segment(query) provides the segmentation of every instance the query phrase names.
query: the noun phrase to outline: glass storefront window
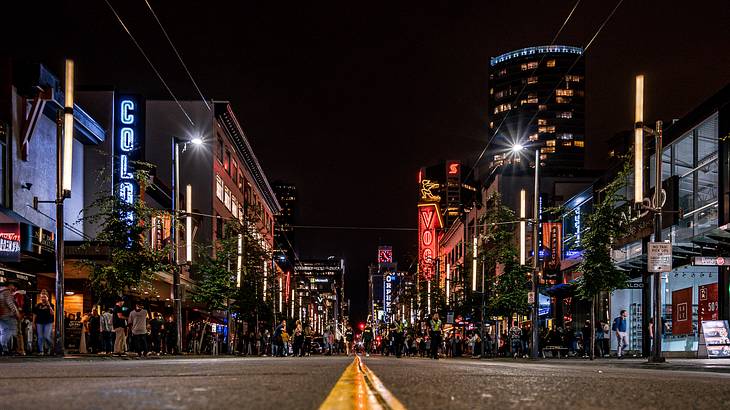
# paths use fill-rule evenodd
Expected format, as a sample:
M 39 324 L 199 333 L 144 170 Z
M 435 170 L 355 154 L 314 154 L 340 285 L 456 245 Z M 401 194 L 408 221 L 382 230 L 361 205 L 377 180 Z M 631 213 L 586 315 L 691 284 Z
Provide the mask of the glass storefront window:
M 680 138 L 674 145 L 674 166 L 673 175 L 678 175 L 681 177 L 692 171 L 694 168 L 695 161 L 694 150 L 694 139 L 691 132 L 690 133 Z
M 691 211 L 695 209 L 694 204 L 694 174 L 690 174 L 679 179 L 679 206 L 687 212 Z
M 699 168 L 695 174 L 697 185 L 695 195 L 695 204 L 696 208 L 700 208 L 706 205 L 717 201 L 718 187 L 718 163 L 716 159 L 711 162 Z

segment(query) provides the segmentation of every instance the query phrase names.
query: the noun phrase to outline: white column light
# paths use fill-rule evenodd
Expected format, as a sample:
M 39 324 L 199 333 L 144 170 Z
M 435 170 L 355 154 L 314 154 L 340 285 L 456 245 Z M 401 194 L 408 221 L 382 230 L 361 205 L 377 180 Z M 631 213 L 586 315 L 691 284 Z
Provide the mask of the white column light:
M 476 231 L 473 238 L 472 261 L 472 291 L 477 291 L 477 257 L 478 249 Z
M 636 75 L 636 82 L 635 109 L 634 161 L 634 203 L 639 203 L 643 202 L 643 111 L 644 75 Z M 661 155 L 659 152 L 657 155 Z
M 64 131 L 63 154 L 63 165 L 62 188 L 70 196 L 72 185 L 72 171 L 73 149 L 73 138 L 74 120 L 73 116 L 74 96 L 74 64 L 73 60 L 67 59 L 65 62 L 65 75 L 64 112 Z
M 185 222 L 186 226 L 186 259 L 187 263 L 192 262 L 192 250 L 193 246 L 192 241 L 192 187 L 190 183 L 186 187 L 186 218 Z M 240 262 L 239 267 L 240 269 Z M 240 249 L 239 252 L 240 255 Z
M 526 221 L 524 220 L 526 217 L 526 192 L 523 188 L 520 192 L 520 208 L 519 212 L 520 222 L 519 229 L 520 251 L 520 265 L 525 265 L 526 261 L 526 247 L 525 243 L 526 239 Z
M 243 242 L 243 234 L 239 233 L 238 235 L 237 250 L 237 287 L 239 288 L 241 287 L 242 265 Z
M 450 264 L 447 264 L 446 267 L 446 305 L 449 305 L 450 301 L 450 280 L 451 282 L 450 273 Z

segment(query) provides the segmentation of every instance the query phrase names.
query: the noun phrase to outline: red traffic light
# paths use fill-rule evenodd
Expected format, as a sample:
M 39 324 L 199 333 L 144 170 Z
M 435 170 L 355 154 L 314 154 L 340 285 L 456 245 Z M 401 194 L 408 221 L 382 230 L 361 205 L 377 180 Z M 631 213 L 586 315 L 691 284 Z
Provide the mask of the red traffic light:
M 362 330 L 364 330 L 365 326 L 365 324 L 364 323 L 360 323 L 359 325 L 359 329 Z

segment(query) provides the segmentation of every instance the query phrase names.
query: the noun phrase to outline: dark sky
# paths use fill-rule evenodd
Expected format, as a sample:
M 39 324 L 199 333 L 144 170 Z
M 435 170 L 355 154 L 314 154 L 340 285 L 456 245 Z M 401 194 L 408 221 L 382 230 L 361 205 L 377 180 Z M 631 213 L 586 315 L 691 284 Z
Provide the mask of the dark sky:
M 300 224 L 415 227 L 416 174 L 418 167 L 449 158 L 473 162 L 486 141 L 488 57 L 526 46 L 550 43 L 575 1 L 525 1 L 341 2 L 337 5 L 310 2 L 150 1 L 208 99 L 230 100 L 269 178 L 289 180 L 298 186 L 300 197 Z M 730 9 L 726 0 L 682 1 L 625 1 L 586 54 L 587 90 L 587 147 L 590 164 L 600 164 L 605 138 L 632 126 L 633 76 L 640 71 L 646 73 L 646 120 L 678 118 L 730 81 L 729 25 Z M 4 37 L 15 56 L 44 62 L 60 74 L 64 56 L 76 58 L 78 85 L 115 85 L 121 89 L 142 92 L 149 97 L 167 98 L 164 88 L 102 0 L 24 2 L 22 9 L 2 13 L 12 32 Z M 401 265 L 408 265 L 415 250 L 415 232 L 303 230 L 296 233 L 301 257 L 345 256 L 348 265 L 347 291 L 359 316 L 364 308 L 367 264 L 374 260 L 378 243 L 391 244 Z M 142 0 L 113 0 L 113 4 L 179 98 L 196 98 L 195 91 Z M 584 46 L 617 2 L 584 0 L 556 43 Z M 65 37 L 59 30 L 65 16 L 72 22 L 71 34 Z

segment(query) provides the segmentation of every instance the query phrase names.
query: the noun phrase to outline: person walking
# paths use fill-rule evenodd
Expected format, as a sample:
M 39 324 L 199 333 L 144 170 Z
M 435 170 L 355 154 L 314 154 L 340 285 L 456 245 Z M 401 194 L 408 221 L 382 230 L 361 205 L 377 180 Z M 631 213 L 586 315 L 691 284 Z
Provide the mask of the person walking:
M 373 333 L 371 325 L 368 323 L 364 329 L 362 335 L 365 349 L 365 353 L 366 357 L 369 357 L 370 355 L 373 339 Z
M 293 334 L 293 353 L 294 357 L 299 357 L 303 356 L 304 335 L 304 331 L 302 325 L 301 320 L 297 319 L 295 323 L 295 328 Z
M 601 344 L 604 357 L 610 357 L 610 341 L 611 335 L 610 326 L 606 321 L 602 322 L 603 333 L 603 339 L 601 340 Z
M 150 331 L 151 347 L 151 351 L 158 355 L 162 352 L 162 344 L 161 342 L 164 323 L 161 313 L 158 312 L 155 316 L 150 322 Z
M 354 337 L 354 332 L 351 326 L 349 324 L 345 332 L 346 350 L 347 357 L 348 355 L 349 357 L 351 353 L 354 353 L 353 347 Z
M 21 314 L 15 302 L 14 294 L 16 290 L 16 282 L 11 280 L 6 282 L 0 289 L 0 345 L 2 348 L 2 355 L 10 355 L 10 350 L 13 338 L 17 336 L 18 323 L 21 318 Z
M 442 323 L 437 312 L 433 314 L 432 318 L 429 322 L 430 332 L 430 358 L 438 360 L 439 358 L 439 346 L 441 345 L 442 327 Z
M 509 331 L 509 335 L 511 343 L 511 352 L 514 358 L 520 356 L 522 348 L 522 329 L 518 325 L 518 321 L 513 321 L 513 325 Z
M 147 338 L 147 318 L 148 314 L 140 302 L 135 303 L 135 308 L 128 316 L 129 326 L 132 336 L 132 342 L 133 348 L 138 355 L 138 357 L 143 357 L 148 353 Z
M 583 353 L 583 357 L 587 357 L 591 355 L 592 347 L 591 348 L 592 342 L 592 338 L 591 332 L 592 332 L 590 320 L 586 320 L 584 325 L 581 330 L 582 335 Z
M 126 340 L 127 318 L 126 309 L 123 307 L 124 303 L 123 299 L 119 298 L 116 303 L 113 313 L 113 324 L 115 336 L 114 349 L 113 354 L 121 356 L 125 354 L 126 348 Z
M 97 309 L 96 308 L 92 309 L 92 310 L 88 325 L 89 325 L 89 345 L 91 353 L 98 354 L 100 351 L 100 335 L 101 329 L 100 320 L 100 316 Z
M 303 353 L 305 356 L 309 356 L 310 354 L 313 338 L 313 333 L 312 329 L 310 325 L 306 325 L 304 332 L 304 340 Z
M 286 321 L 282 320 L 279 325 L 275 329 L 273 335 L 272 352 L 272 356 L 277 357 L 283 357 L 283 343 L 282 334 L 285 330 L 286 325 Z
M 617 339 L 618 344 L 617 349 L 617 355 L 619 359 L 622 359 L 624 354 L 624 350 L 628 345 L 628 338 L 627 334 L 628 322 L 627 318 L 628 314 L 626 310 L 621 310 L 619 316 L 614 319 L 612 327 L 612 331 L 614 332 Z
M 103 312 L 100 319 L 100 325 L 102 340 L 102 346 L 101 351 L 104 354 L 113 354 L 114 343 L 113 308 L 110 308 Z
M 40 294 L 40 302 L 33 308 L 33 326 L 36 330 L 38 353 L 42 355 L 51 354 L 53 346 L 52 331 L 55 317 L 54 306 L 50 303 L 47 290 L 43 289 Z

